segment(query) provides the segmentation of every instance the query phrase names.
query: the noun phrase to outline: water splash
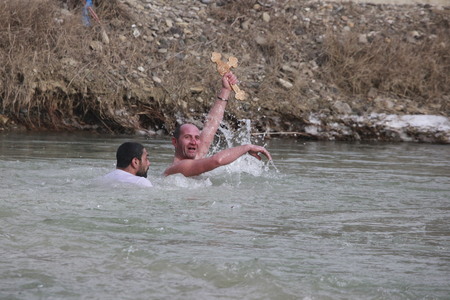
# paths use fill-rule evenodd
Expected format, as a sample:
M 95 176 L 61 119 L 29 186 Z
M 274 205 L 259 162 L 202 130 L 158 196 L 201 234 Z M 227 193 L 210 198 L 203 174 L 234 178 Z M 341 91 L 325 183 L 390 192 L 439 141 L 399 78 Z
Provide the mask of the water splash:
M 281 173 L 280 172 L 278 169 L 275 165 L 273 161 L 274 160 L 269 160 L 268 163 L 269 164 L 274 168 L 277 173 Z
M 174 174 L 174 175 L 166 177 L 159 183 L 165 188 L 170 187 L 185 188 L 194 189 L 207 187 L 212 185 L 212 183 L 209 178 L 203 178 L 202 176 L 190 177 L 186 177 L 181 174 Z
M 234 132 L 227 123 L 223 122 L 219 128 L 222 135 L 212 147 L 211 154 L 213 154 L 225 148 L 228 148 L 246 144 L 257 144 L 260 142 L 257 138 L 252 141 L 251 128 L 251 119 L 241 119 L 238 127 Z M 247 173 L 256 176 L 261 176 L 269 171 L 272 166 L 278 174 L 279 170 L 274 165 L 273 161 L 268 161 L 267 163 L 257 160 L 248 154 L 241 157 L 234 162 L 228 165 L 223 168 L 219 168 L 219 170 L 226 170 L 226 172 L 231 174 L 242 173 Z M 266 148 L 266 143 L 262 145 Z

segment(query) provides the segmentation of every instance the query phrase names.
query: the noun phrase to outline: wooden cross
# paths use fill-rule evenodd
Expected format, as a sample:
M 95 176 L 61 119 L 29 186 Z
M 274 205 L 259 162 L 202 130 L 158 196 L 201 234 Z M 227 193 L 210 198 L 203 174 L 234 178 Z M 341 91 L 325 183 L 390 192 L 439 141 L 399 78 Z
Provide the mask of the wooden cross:
M 222 56 L 220 53 L 214 52 L 213 51 L 211 58 L 212 62 L 216 63 L 218 73 L 222 76 L 226 73 L 230 71 L 231 68 L 236 68 L 237 66 L 238 61 L 236 57 L 229 57 L 227 62 L 225 62 L 221 60 Z M 244 100 L 247 98 L 247 94 L 242 90 L 239 88 L 237 84 L 232 84 L 234 85 L 230 85 L 235 93 L 235 98 L 239 100 Z

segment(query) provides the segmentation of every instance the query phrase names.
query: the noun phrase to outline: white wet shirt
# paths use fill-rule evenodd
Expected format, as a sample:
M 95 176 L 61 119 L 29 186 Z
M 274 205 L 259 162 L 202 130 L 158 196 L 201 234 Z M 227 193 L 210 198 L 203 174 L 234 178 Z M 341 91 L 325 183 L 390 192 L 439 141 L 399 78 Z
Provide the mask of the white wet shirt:
M 153 186 L 151 182 L 146 178 L 134 175 L 125 171 L 118 169 L 115 170 L 109 173 L 104 176 L 103 177 L 104 180 L 109 182 L 113 182 L 128 183 L 146 187 L 151 187 Z

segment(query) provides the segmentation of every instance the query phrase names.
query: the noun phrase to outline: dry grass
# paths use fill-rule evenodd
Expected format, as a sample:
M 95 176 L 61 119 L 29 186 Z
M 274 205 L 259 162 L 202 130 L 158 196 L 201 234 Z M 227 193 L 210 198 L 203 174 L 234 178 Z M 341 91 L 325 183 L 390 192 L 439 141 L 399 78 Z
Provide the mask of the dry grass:
M 125 132 L 140 128 L 155 128 L 164 125 L 169 133 L 173 126 L 178 112 L 186 118 L 200 119 L 210 105 L 218 86 L 220 78 L 208 56 L 213 51 L 238 57 L 240 66 L 234 71 L 242 82 L 241 87 L 260 101 L 230 102 L 230 111 L 250 113 L 260 107 L 271 114 L 262 128 L 278 116 L 283 116 L 282 122 L 298 122 L 302 113 L 327 108 L 327 89 L 337 87 L 345 94 L 344 99 L 367 99 L 366 95 L 374 87 L 381 94 L 417 101 L 424 105 L 436 104 L 445 112 L 450 110 L 448 98 L 450 94 L 450 28 L 448 16 L 436 13 L 430 23 L 436 28 L 432 37 L 423 37 L 415 43 L 408 43 L 398 34 L 379 32 L 378 37 L 365 44 L 358 41 L 359 33 L 368 32 L 368 28 L 352 28 L 352 32 L 343 35 L 324 31 L 324 25 L 316 23 L 306 28 L 300 20 L 287 19 L 282 15 L 271 14 L 270 22 L 261 21 L 261 13 L 271 9 L 263 6 L 258 10 L 252 9 L 256 1 L 250 0 L 227 1 L 224 6 L 208 9 L 208 17 L 215 21 L 214 26 L 203 26 L 201 37 L 170 39 L 160 35 L 152 42 L 132 37 L 130 25 L 134 23 L 132 14 L 116 0 L 95 0 L 95 9 L 102 21 L 102 25 L 96 24 L 88 28 L 82 25 L 80 13 L 81 1 L 75 0 L 11 0 L 0 2 L 0 97 L 1 113 L 30 128 L 71 129 L 88 129 L 97 126 L 115 132 Z M 280 78 L 293 83 L 293 87 L 287 90 L 278 83 Z M 63 1 L 69 6 L 69 14 L 63 15 L 61 9 Z M 152 35 L 146 22 L 141 29 L 144 35 Z M 348 14 L 358 15 L 357 6 L 349 6 Z M 110 42 L 106 44 L 102 39 L 103 29 L 108 33 Z M 315 37 L 325 35 L 324 44 L 316 43 Z M 153 75 L 162 79 L 160 86 L 151 80 Z M 250 30 L 242 30 L 244 21 L 250 22 Z M 145 66 L 145 77 L 137 71 L 139 66 Z M 203 87 L 203 92 L 192 91 L 190 87 Z M 158 47 L 167 48 L 167 53 L 158 52 Z M 311 66 L 316 61 L 320 66 Z
M 323 32 L 323 26 L 312 25 L 308 28 L 303 28 L 304 32 L 310 34 L 308 42 L 293 33 L 294 21 L 283 17 L 272 16 L 270 23 L 259 22 L 256 30 L 245 31 L 243 36 L 239 30 L 233 30 L 246 20 L 251 20 L 248 13 L 256 1 L 228 1 L 224 7 L 212 10 L 212 16 L 226 23 L 223 29 L 230 28 L 227 35 L 217 37 L 217 42 L 225 52 L 229 52 L 244 58 L 246 53 L 252 53 L 250 59 L 241 62 L 248 67 L 245 72 L 258 78 L 258 87 L 256 96 L 262 95 L 267 99 L 280 99 L 279 106 L 270 109 L 287 111 L 283 106 L 304 110 L 315 109 L 326 106 L 325 99 L 309 100 L 308 92 L 311 88 L 311 79 L 315 76 L 320 82 L 332 87 L 337 87 L 349 100 L 357 98 L 369 102 L 366 106 L 372 105 L 366 94 L 375 87 L 379 94 L 398 99 L 410 99 L 416 102 L 419 107 L 433 105 L 440 108 L 444 115 L 450 110 L 450 24 L 448 12 L 435 10 L 427 24 L 428 34 L 421 36 L 413 43 L 406 40 L 405 34 L 420 27 L 416 24 L 404 25 L 409 27 L 394 32 L 388 28 L 377 33 L 376 37 L 365 44 L 359 41 L 360 34 L 371 32 L 370 26 L 356 26 L 343 34 L 333 31 Z M 361 6 L 351 4 L 346 7 L 346 15 L 361 15 Z M 276 83 L 280 77 L 294 84 L 293 88 L 288 90 L 279 87 Z M 283 71 L 284 65 L 304 65 L 298 69 L 301 73 L 291 73 Z M 254 59 L 263 59 L 264 70 L 253 70 L 249 67 L 259 62 Z M 307 45 L 311 39 L 324 34 L 324 43 L 314 43 Z M 307 66 L 307 62 L 315 60 L 321 66 L 313 71 Z M 258 36 L 264 37 L 265 43 L 257 43 Z M 311 102 L 303 107 L 299 102 Z M 299 104 L 292 107 L 292 103 Z
M 418 101 L 423 105 L 432 101 L 441 103 L 444 110 L 449 109 L 444 96 L 450 95 L 450 36 L 443 33 L 436 35 L 431 38 L 422 38 L 415 43 L 407 42 L 403 36 L 391 36 L 387 38 L 379 37 L 366 44 L 359 42 L 359 33 L 348 33 L 344 35 L 328 34 L 324 46 L 323 60 L 324 64 L 323 77 L 337 85 L 349 95 L 366 95 L 371 88 L 376 88 L 379 92 L 399 98 L 409 98 Z
M 95 127 L 97 123 L 112 131 L 132 130 L 141 126 L 139 119 L 143 111 L 156 117 L 153 121 L 145 120 L 149 126 L 157 122 L 162 123 L 163 116 L 149 103 L 140 106 L 136 97 L 132 94 L 133 87 L 129 78 L 134 75 L 127 66 L 136 68 L 141 64 L 142 52 L 146 45 L 142 43 L 128 43 L 125 47 L 117 36 L 110 36 L 110 44 L 102 43 L 102 27 L 95 23 L 92 28 L 83 26 L 79 14 L 61 15 L 60 3 L 48 0 L 16 0 L 1 2 L 0 7 L 0 75 L 0 99 L 3 113 L 30 128 L 68 129 L 75 128 L 82 129 Z M 99 7 L 97 11 L 101 15 L 117 19 L 115 23 L 131 18 L 126 14 L 119 16 L 122 12 L 117 1 L 98 1 Z M 136 111 L 137 115 L 129 115 L 126 111 Z M 109 12 L 103 15 L 102 11 Z

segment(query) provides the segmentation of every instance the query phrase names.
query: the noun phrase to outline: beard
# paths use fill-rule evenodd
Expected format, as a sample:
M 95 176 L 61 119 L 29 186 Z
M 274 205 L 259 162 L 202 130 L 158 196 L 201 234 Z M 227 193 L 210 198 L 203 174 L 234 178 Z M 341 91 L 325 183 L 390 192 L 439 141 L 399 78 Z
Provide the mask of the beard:
M 136 174 L 136 176 L 147 178 L 148 168 L 146 169 L 140 169 Z

